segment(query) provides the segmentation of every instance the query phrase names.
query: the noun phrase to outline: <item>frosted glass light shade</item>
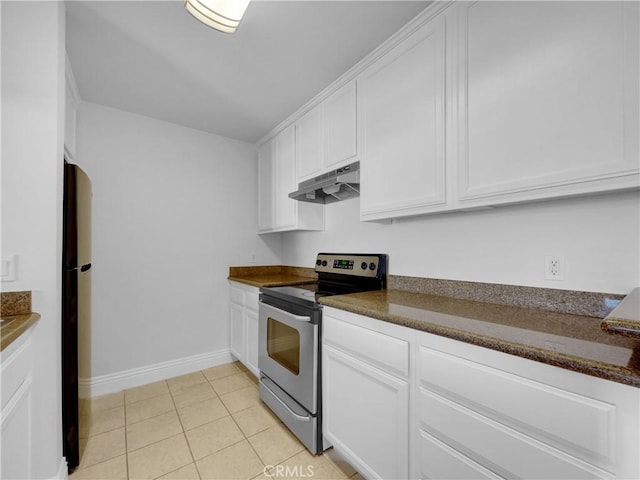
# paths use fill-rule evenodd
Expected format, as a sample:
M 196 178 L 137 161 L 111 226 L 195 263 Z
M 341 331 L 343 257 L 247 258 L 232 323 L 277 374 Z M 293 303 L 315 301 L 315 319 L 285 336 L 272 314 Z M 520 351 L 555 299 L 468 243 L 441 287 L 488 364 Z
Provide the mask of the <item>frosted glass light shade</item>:
M 233 33 L 236 29 L 250 1 L 251 0 L 184 0 L 184 4 L 187 11 L 196 18 L 205 24 L 213 28 L 226 33 Z

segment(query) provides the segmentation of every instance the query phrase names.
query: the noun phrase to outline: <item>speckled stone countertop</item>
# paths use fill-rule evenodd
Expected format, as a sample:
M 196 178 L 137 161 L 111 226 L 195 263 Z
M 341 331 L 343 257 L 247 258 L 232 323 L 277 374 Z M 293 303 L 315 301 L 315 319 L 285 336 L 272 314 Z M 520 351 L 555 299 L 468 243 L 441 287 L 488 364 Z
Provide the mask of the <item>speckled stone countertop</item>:
M 640 387 L 640 340 L 609 334 L 601 329 L 602 317 L 560 312 L 547 309 L 498 304 L 408 290 L 390 289 L 320 298 L 322 304 L 415 329 L 500 351 L 589 375 L 633 386 Z M 390 280 L 389 285 L 398 285 Z
M 640 339 L 640 287 L 633 290 L 603 321 L 601 326 L 605 332 L 616 335 L 620 335 L 637 339 Z
M 36 313 L 31 312 L 31 292 L 25 291 L 19 292 L 2 292 L 0 295 L 0 317 L 1 321 L 0 330 L 0 351 L 2 351 L 18 338 L 40 319 L 40 315 Z
M 314 270 L 310 268 L 274 265 L 268 266 L 250 266 L 230 267 L 228 279 L 234 281 L 257 287 L 268 287 L 290 285 L 313 283 L 317 281 L 317 275 Z

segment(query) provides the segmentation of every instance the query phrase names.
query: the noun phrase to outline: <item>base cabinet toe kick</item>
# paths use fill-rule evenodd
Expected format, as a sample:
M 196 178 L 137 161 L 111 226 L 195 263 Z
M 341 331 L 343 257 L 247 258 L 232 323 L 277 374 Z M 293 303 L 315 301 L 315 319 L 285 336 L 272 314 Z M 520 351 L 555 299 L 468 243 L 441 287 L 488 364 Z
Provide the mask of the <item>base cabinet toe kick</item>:
M 365 478 L 490 478 L 583 479 L 640 478 L 640 388 L 583 374 L 325 306 L 322 342 L 324 376 L 323 380 L 324 436 Z

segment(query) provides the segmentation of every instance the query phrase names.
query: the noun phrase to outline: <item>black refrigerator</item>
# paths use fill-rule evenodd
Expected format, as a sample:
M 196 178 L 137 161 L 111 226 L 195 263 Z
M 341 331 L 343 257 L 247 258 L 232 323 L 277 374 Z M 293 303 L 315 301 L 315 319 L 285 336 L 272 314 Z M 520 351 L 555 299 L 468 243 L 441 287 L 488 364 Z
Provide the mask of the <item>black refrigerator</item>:
M 61 327 L 62 339 L 62 405 L 63 451 L 70 473 L 79 463 L 79 415 L 78 378 L 90 378 L 90 333 L 91 297 L 91 183 L 87 175 L 77 166 L 64 161 L 63 234 L 62 274 L 62 323 Z

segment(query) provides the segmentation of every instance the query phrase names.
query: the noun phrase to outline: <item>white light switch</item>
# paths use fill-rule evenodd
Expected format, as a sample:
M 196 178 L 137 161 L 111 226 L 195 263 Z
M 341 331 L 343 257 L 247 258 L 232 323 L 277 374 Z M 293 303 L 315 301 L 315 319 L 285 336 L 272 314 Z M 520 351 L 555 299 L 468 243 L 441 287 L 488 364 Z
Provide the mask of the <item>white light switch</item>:
M 0 262 L 1 267 L 0 278 L 1 281 L 14 281 L 16 277 L 16 255 L 2 255 Z

